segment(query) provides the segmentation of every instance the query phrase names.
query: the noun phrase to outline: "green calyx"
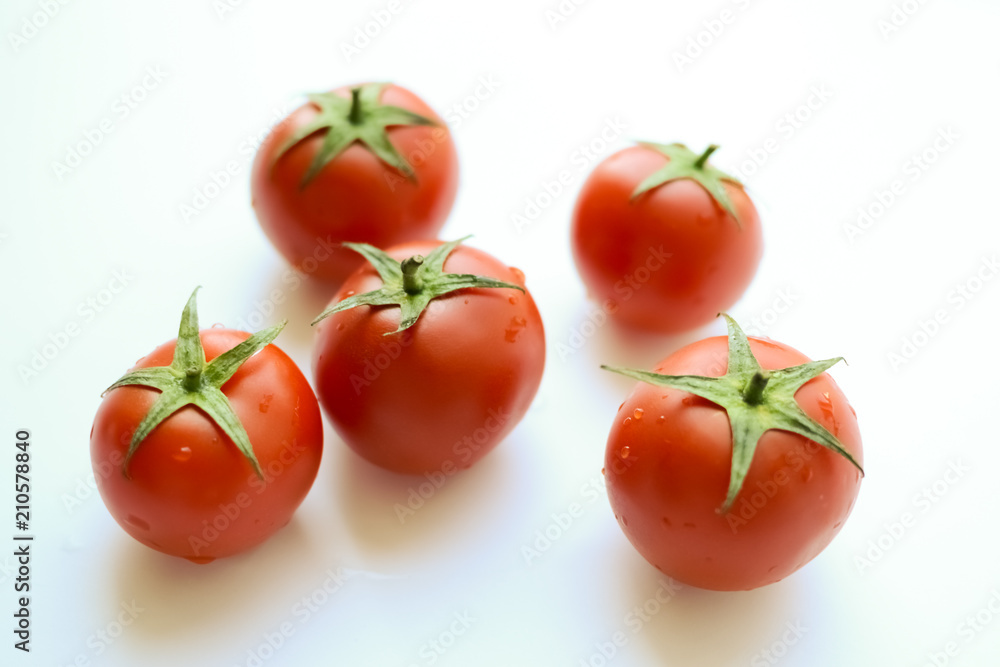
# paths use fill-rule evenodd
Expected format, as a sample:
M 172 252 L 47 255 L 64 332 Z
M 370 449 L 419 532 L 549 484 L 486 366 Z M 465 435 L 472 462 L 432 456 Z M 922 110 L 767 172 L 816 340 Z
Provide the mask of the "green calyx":
M 711 145 L 699 156 L 681 143 L 663 144 L 647 142 L 640 142 L 641 146 L 660 153 L 668 158 L 667 164 L 643 180 L 632 193 L 633 200 L 648 191 L 670 182 L 682 179 L 690 179 L 700 184 L 712 198 L 743 227 L 724 185 L 724 181 L 741 186 L 738 180 L 709 164 L 707 159 L 718 149 L 718 145 Z
M 169 416 L 189 404 L 197 406 L 221 427 L 251 464 L 258 477 L 263 478 L 263 473 L 253 450 L 246 431 L 221 388 L 250 357 L 273 341 L 285 326 L 286 321 L 255 334 L 207 363 L 199 334 L 196 297 L 199 288 L 195 288 L 183 311 L 173 359 L 170 366 L 134 369 L 110 386 L 105 393 L 126 385 L 137 385 L 150 387 L 160 390 L 161 394 L 133 434 L 124 463 L 124 472 L 127 477 L 130 460 L 148 434 Z
M 729 416 L 733 438 L 733 452 L 728 493 L 719 513 L 728 513 L 740 492 L 761 436 L 770 429 L 784 430 L 801 435 L 843 456 L 863 474 L 863 469 L 834 435 L 804 412 L 795 399 L 795 394 L 802 385 L 823 373 L 843 358 L 839 357 L 777 370 L 763 370 L 751 350 L 746 335 L 732 318 L 724 314 L 728 327 L 728 371 L 723 377 L 709 377 L 690 375 L 673 376 L 638 370 L 602 366 L 602 368 L 651 384 L 686 391 L 706 399 L 724 408 Z
M 316 324 L 331 314 L 364 305 L 374 306 L 397 305 L 401 307 L 401 318 L 397 329 L 384 335 L 401 332 L 415 324 L 426 307 L 434 299 L 454 291 L 467 288 L 509 288 L 524 292 L 524 287 L 481 275 L 448 273 L 443 271 L 443 264 L 450 253 L 469 237 L 439 245 L 426 256 L 417 255 L 398 262 L 383 251 L 368 244 L 346 242 L 342 244 L 364 256 L 379 274 L 384 285 L 376 290 L 346 298 L 323 311 L 311 324 Z
M 316 117 L 293 135 L 277 154 L 276 161 L 291 148 L 317 132 L 325 132 L 324 141 L 303 178 L 301 187 L 305 188 L 322 168 L 355 142 L 359 142 L 389 166 L 394 168 L 412 181 L 415 177 L 413 168 L 390 142 L 386 128 L 390 126 L 424 126 L 437 125 L 435 121 L 397 106 L 380 104 L 379 98 L 386 83 L 367 83 L 352 89 L 350 99 L 332 92 L 311 94 L 307 97 L 320 110 Z

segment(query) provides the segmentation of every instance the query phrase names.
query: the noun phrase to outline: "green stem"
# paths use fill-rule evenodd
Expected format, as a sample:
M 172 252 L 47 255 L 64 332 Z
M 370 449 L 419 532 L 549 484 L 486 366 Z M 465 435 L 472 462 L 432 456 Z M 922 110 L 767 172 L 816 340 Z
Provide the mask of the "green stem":
M 351 106 L 349 114 L 349 119 L 350 123 L 357 125 L 361 124 L 362 120 L 360 97 L 361 89 L 360 87 L 351 88 Z
M 763 397 L 763 393 L 769 379 L 769 374 L 762 371 L 753 374 L 747 383 L 743 391 L 743 398 L 745 402 L 751 405 L 757 405 L 761 403 Z
M 695 162 L 694 166 L 700 169 L 706 165 L 708 159 L 720 146 L 713 144 L 707 147 L 707 148 Z
M 423 281 L 416 273 L 424 261 L 424 257 L 420 255 L 416 255 L 405 260 L 401 263 L 401 267 L 403 280 L 403 288 L 406 293 L 412 295 L 420 293 L 423 288 Z
M 203 369 L 193 367 L 187 369 L 185 372 L 185 376 L 183 380 L 183 384 L 185 389 L 192 392 L 197 391 L 201 388 L 201 377 Z

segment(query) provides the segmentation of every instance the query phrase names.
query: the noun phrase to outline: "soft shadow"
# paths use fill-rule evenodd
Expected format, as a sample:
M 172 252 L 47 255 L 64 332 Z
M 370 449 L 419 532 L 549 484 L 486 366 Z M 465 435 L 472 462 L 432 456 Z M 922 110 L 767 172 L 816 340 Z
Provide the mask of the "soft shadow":
M 724 665 L 749 664 L 753 656 L 783 632 L 785 624 L 792 620 L 802 595 L 801 583 L 795 575 L 780 582 L 750 591 L 727 592 L 711 591 L 674 583 L 675 591 L 667 603 L 660 605 L 656 613 L 650 614 L 634 640 L 636 648 L 657 656 L 659 664 L 682 665 Z M 626 608 L 641 607 L 656 595 L 657 590 L 668 580 L 639 556 L 627 543 L 622 543 L 615 559 L 622 561 L 620 582 L 622 602 Z M 649 609 L 656 608 L 651 602 Z
M 254 296 L 246 305 L 248 315 L 245 319 L 253 326 L 259 322 L 275 323 L 285 318 L 289 322 L 282 333 L 282 340 L 292 339 L 298 345 L 312 345 L 314 329 L 310 323 L 322 312 L 338 289 L 339 285 L 297 272 L 285 262 L 280 262 L 269 268 L 253 291 Z M 251 327 L 257 330 L 265 325 Z
M 435 481 L 425 476 L 401 475 L 384 470 L 368 462 L 344 445 L 337 448 L 333 486 L 344 522 L 356 545 L 366 556 L 400 562 L 399 556 L 405 556 L 409 562 L 423 554 L 464 551 L 453 547 L 465 545 L 472 548 L 487 539 L 493 525 L 503 522 L 503 513 L 511 504 L 500 500 L 515 493 L 518 476 L 514 448 L 518 447 L 516 431 L 469 469 Z
M 301 587 L 300 580 L 308 579 L 309 570 L 323 571 L 317 546 L 310 539 L 302 521 L 293 518 L 289 524 L 261 545 L 245 553 L 200 565 L 150 549 L 123 535 L 119 547 L 117 574 L 119 599 L 135 600 L 150 610 L 129 631 L 130 636 L 140 640 L 162 641 L 171 645 L 195 633 L 200 635 L 219 633 L 223 636 L 237 618 L 240 624 L 253 624 L 255 615 L 267 620 L 274 612 L 269 600 L 282 597 L 289 588 Z M 318 561 L 315 568 L 310 568 L 309 561 Z

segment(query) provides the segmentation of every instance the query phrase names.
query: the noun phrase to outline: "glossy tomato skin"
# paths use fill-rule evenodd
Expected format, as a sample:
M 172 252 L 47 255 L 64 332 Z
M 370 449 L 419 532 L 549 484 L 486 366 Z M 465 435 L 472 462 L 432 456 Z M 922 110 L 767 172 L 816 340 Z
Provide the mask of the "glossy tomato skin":
M 436 237 L 452 208 L 458 187 L 458 157 L 452 138 L 443 120 L 415 94 L 391 83 L 383 89 L 380 99 L 384 104 L 402 107 L 438 122 L 436 126 L 398 126 L 387 129 L 390 141 L 415 170 L 415 180 L 410 181 L 359 143 L 353 144 L 316 174 L 311 182 L 302 188 L 302 181 L 325 136 L 319 132 L 292 147 L 277 162 L 275 158 L 293 134 L 315 118 L 319 110 L 310 103 L 297 109 L 265 138 L 255 158 L 251 178 L 252 203 L 259 221 L 268 238 L 298 271 L 338 284 L 363 263 L 359 255 L 338 246 L 342 241 L 363 242 L 382 247 L 413 240 Z M 335 90 L 349 99 L 349 86 Z
M 504 439 L 525 414 L 540 385 L 545 359 L 544 331 L 540 315 L 530 294 L 504 288 L 473 288 L 456 291 L 433 300 L 415 324 L 404 332 L 382 335 L 398 328 L 400 308 L 393 306 L 363 306 L 331 315 L 319 323 L 312 367 L 321 405 L 338 433 L 353 450 L 372 463 L 389 470 L 405 474 L 450 473 L 471 466 Z M 445 260 L 444 271 L 483 275 L 524 286 L 524 275 L 480 250 L 460 245 Z M 347 280 L 331 303 L 381 287 L 382 282 L 373 268 L 367 264 Z M 386 250 L 399 261 L 419 253 L 425 255 L 440 242 L 408 243 Z
M 740 298 L 756 272 L 762 253 L 762 234 L 757 210 L 741 187 L 728 183 L 724 184 L 742 223 L 742 228 L 697 182 L 682 179 L 661 185 L 633 200 L 632 193 L 643 180 L 666 164 L 668 158 L 651 149 L 637 146 L 618 151 L 599 164 L 583 184 L 573 213 L 571 237 L 575 263 L 591 297 L 617 322 L 636 329 L 665 333 L 682 332 L 710 322 Z
M 781 580 L 818 555 L 837 534 L 851 510 L 859 490 L 861 475 L 845 458 L 798 435 L 773 429 L 762 436 L 742 490 L 729 514 L 718 513 L 727 493 L 732 452 L 731 428 L 724 409 L 680 390 L 639 383 L 619 410 L 607 441 L 605 472 L 610 503 L 621 528 L 640 554 L 665 574 L 690 585 L 713 590 L 748 590 Z M 795 398 L 805 412 L 835 435 L 858 462 L 862 462 L 862 445 L 856 417 L 844 394 L 827 373 L 802 385 Z M 726 372 L 727 337 L 712 337 L 686 346 L 658 364 L 656 373 L 719 376 Z M 809 361 L 803 354 L 771 340 L 750 338 L 751 348 L 764 369 L 784 368 Z
M 140 444 L 129 464 L 129 478 L 124 475 L 122 466 L 132 434 L 160 393 L 152 388 L 128 385 L 108 392 L 98 410 L 91 435 L 91 457 L 99 492 L 113 517 L 136 540 L 162 552 L 201 563 L 236 554 L 260 544 L 287 523 L 308 492 L 316 476 L 322 452 L 323 434 L 318 402 L 303 374 L 289 357 L 274 345 L 269 345 L 245 362 L 222 388 L 244 426 L 265 476 L 262 480 L 224 432 L 199 409 L 189 404 L 165 419 Z M 208 362 L 250 336 L 246 332 L 214 328 L 201 331 L 202 345 Z M 177 340 L 162 345 L 138 362 L 135 368 L 170 365 Z

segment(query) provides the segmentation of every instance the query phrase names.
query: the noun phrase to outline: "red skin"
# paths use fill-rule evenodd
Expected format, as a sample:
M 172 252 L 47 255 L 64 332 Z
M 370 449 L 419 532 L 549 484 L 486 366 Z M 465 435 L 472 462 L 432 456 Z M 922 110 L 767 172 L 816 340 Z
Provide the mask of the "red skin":
M 637 329 L 666 333 L 686 331 L 710 322 L 739 299 L 754 276 L 762 254 L 762 235 L 757 211 L 740 185 L 724 184 L 742 223 L 742 228 L 697 182 L 682 179 L 659 186 L 632 201 L 632 193 L 643 180 L 667 163 L 668 158 L 651 149 L 636 145 L 618 152 L 599 164 L 584 183 L 575 206 L 572 224 L 572 246 L 576 265 L 591 296 L 618 322 Z M 649 249 L 661 249 L 671 257 L 659 261 Z
M 410 181 L 356 141 L 322 169 L 305 188 L 301 187 L 302 180 L 326 134 L 319 132 L 292 147 L 275 163 L 275 156 L 295 132 L 315 118 L 318 109 L 311 102 L 297 109 L 267 136 L 257 154 L 252 168 L 251 187 L 253 206 L 262 227 L 269 239 L 298 271 L 338 284 L 363 263 L 358 253 L 335 246 L 344 241 L 368 243 L 380 248 L 411 240 L 436 237 L 452 207 L 458 186 L 458 160 L 453 141 L 444 121 L 418 97 L 400 86 L 386 85 L 379 99 L 386 104 L 402 107 L 436 121 L 439 126 L 397 126 L 387 129 L 391 142 L 414 169 L 416 181 Z M 349 86 L 335 91 L 350 98 Z
M 721 407 L 683 391 L 639 383 L 620 408 L 609 436 L 605 459 L 605 472 L 610 502 L 623 531 L 642 556 L 664 573 L 689 585 L 716 590 L 748 590 L 784 579 L 820 553 L 839 532 L 857 497 L 862 476 L 847 459 L 798 435 L 778 430 L 767 431 L 760 441 L 742 489 L 728 515 L 718 514 L 728 489 L 733 439 L 727 415 Z M 861 465 L 862 459 L 861 439 L 855 414 L 843 393 L 827 373 L 802 385 L 795 398 L 805 412 L 835 435 Z M 658 364 L 656 373 L 720 376 L 726 371 L 727 337 L 712 337 L 684 347 Z M 805 356 L 789 347 L 769 340 L 750 338 L 751 348 L 764 369 L 777 369 L 808 362 Z M 637 407 L 643 410 L 640 420 L 633 417 Z M 629 449 L 625 458 L 620 454 L 626 445 Z
M 159 424 L 141 443 L 129 463 L 130 480 L 124 475 L 122 466 L 132 434 L 161 393 L 149 387 L 127 386 L 110 390 L 99 407 L 91 435 L 91 456 L 99 492 L 113 517 L 134 539 L 162 552 L 202 563 L 238 553 L 260 544 L 287 523 L 308 492 L 316 476 L 322 452 L 323 432 L 319 406 L 307 381 L 293 361 L 274 345 L 269 345 L 245 362 L 222 388 L 246 430 L 265 477 L 262 481 L 228 436 L 198 408 L 188 404 Z M 214 328 L 201 331 L 201 340 L 208 362 L 250 336 L 246 332 Z M 175 339 L 160 346 L 138 362 L 135 368 L 170 365 L 176 343 Z M 204 522 L 230 525 L 218 531 L 216 539 L 206 539 Z M 190 536 L 208 543 L 193 546 Z M 233 520 L 234 505 L 239 514 Z
M 330 315 L 319 324 L 312 363 L 319 399 L 329 420 L 346 443 L 366 460 L 391 471 L 412 474 L 442 472 L 450 474 L 473 465 L 501 441 L 523 417 L 535 395 L 542 376 L 545 356 L 544 331 L 540 315 L 530 294 L 504 288 L 477 288 L 455 291 L 432 301 L 415 324 L 399 334 L 382 335 L 398 328 L 400 308 L 395 306 L 363 306 Z M 524 275 L 480 250 L 460 245 L 445 259 L 444 271 L 483 275 L 524 286 Z M 377 290 L 383 282 L 368 263 L 348 279 L 331 303 L 336 303 L 349 294 Z M 429 252 L 441 242 L 433 241 L 405 244 L 386 251 L 397 260 Z

